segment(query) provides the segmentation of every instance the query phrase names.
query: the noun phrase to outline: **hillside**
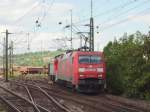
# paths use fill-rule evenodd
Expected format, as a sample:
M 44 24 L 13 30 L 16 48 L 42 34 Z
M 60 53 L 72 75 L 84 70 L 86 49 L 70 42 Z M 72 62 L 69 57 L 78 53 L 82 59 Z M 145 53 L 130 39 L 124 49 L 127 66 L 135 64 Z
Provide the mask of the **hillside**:
M 57 55 L 63 53 L 62 51 L 46 51 L 44 52 L 34 52 L 22 54 L 14 55 L 14 65 L 19 66 L 42 66 L 47 65 L 50 61 L 52 59 Z M 2 65 L 2 57 L 0 57 L 0 65 Z
M 51 51 L 46 51 L 44 52 L 39 52 L 31 53 L 27 53 L 19 55 L 14 56 L 14 64 L 20 66 L 42 66 L 47 65 L 50 61 L 52 59 L 57 55 L 62 53 L 64 52 L 58 51 L 49 52 Z

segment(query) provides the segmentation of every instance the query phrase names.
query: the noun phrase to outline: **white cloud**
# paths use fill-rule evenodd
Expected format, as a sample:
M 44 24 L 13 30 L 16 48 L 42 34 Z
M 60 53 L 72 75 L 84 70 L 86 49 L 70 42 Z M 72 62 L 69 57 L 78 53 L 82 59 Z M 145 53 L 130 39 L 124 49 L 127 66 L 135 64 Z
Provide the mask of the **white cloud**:
M 23 0 L 4 0 L 0 3 L 2 3 L 0 6 L 0 18 L 1 22 L 5 21 L 6 22 L 14 21 L 16 19 L 25 12 L 32 7 L 32 4 L 33 6 L 35 1 L 33 0 L 25 0 L 27 1 Z
M 39 19 L 37 18 L 42 18 L 44 12 L 46 11 L 47 14 L 45 19 L 44 22 L 47 26 L 45 26 L 53 29 L 54 24 L 58 24 L 59 21 L 63 19 L 65 14 L 68 16 L 66 17 L 65 15 L 65 17 L 70 19 L 69 16 L 70 16 L 69 11 L 70 9 L 74 9 L 74 6 L 71 4 L 63 2 L 64 3 L 59 2 L 55 2 L 52 8 L 51 9 L 49 8 L 50 6 L 51 1 L 43 3 L 42 0 L 1 0 L 0 7 L 0 32 L 4 32 L 7 29 L 10 31 L 8 32 L 17 33 L 10 36 L 11 40 L 15 40 L 15 52 L 18 53 L 27 52 L 27 32 L 31 32 L 30 34 L 30 38 L 32 38 L 31 49 L 33 51 L 37 51 L 41 50 L 41 44 L 43 44 L 43 49 L 46 50 L 50 50 L 50 48 L 54 47 L 58 47 L 55 42 L 51 41 L 54 39 L 63 37 L 62 33 L 58 32 L 49 33 L 52 31 L 50 29 L 48 33 L 48 31 L 44 29 L 42 29 L 43 27 L 43 25 L 41 29 L 38 29 L 42 31 L 34 33 L 33 31 L 33 27 L 35 30 L 35 20 Z M 17 20 L 19 20 L 15 23 L 13 23 Z M 20 18 L 20 20 L 17 19 Z M 1 45 L 0 47 L 1 49 Z
M 150 24 L 150 14 L 144 14 L 146 15 L 141 15 L 134 17 L 133 16 L 133 21 L 139 22 L 143 23 Z

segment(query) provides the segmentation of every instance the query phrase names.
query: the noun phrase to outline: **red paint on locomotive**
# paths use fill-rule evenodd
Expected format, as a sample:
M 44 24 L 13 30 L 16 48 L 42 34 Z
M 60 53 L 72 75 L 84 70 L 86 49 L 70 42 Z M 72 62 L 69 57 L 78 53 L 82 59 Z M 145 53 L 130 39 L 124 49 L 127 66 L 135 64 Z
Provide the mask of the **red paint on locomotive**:
M 59 82 L 63 82 L 63 83 L 72 85 L 73 88 L 74 86 L 77 90 L 82 91 L 88 92 L 99 91 L 99 89 L 103 89 L 106 83 L 106 67 L 103 54 L 102 52 L 92 52 L 74 51 L 62 55 L 56 56 L 54 62 L 54 69 L 55 81 Z

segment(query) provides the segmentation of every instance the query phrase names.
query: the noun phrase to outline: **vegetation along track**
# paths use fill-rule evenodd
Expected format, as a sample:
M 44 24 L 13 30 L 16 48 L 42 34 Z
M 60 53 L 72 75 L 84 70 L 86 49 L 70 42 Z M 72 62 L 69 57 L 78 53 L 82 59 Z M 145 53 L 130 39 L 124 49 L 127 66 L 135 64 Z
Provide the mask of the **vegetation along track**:
M 149 111 L 145 111 L 143 108 L 139 108 L 131 105 L 127 105 L 123 103 L 119 102 L 114 99 L 112 99 L 108 98 L 106 94 L 94 95 L 88 95 L 76 93 L 66 91 L 68 90 L 63 90 L 64 88 L 63 89 L 57 86 L 53 88 L 54 87 L 50 87 L 50 86 L 47 82 L 47 86 L 45 82 L 42 85 L 42 82 L 38 81 L 27 81 L 27 83 L 25 83 L 26 81 L 19 82 L 24 83 L 24 85 L 27 85 L 33 88 L 33 89 L 37 88 L 36 89 L 40 87 L 43 90 L 49 95 L 55 99 L 62 99 L 67 102 L 73 102 L 81 106 L 81 110 L 85 112 L 91 112 L 89 111 L 96 112 L 100 112 L 98 111 L 105 112 L 147 112 Z M 40 90 L 39 88 L 38 92 Z M 34 86 L 37 85 L 39 86 Z M 67 105 L 66 107 L 68 107 Z

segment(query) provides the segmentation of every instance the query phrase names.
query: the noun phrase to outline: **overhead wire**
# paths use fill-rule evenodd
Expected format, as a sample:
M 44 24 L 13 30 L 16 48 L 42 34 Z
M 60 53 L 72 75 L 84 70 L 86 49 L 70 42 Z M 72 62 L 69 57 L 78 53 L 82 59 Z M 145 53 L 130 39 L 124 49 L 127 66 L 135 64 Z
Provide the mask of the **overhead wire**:
M 44 8 L 44 12 L 41 18 L 41 20 L 39 16 L 37 21 L 39 25 L 40 23 L 40 28 L 42 24 L 48 13 L 51 9 L 54 4 L 55 0 L 52 0 L 50 5 L 47 10 L 47 12 Z M 35 27 L 34 30 L 34 32 L 41 30 L 39 28 L 39 26 L 37 30 L 37 27 Z M 45 3 L 45 0 L 42 2 Z M 36 34 L 37 33 L 35 33 L 35 34 Z M 31 41 L 32 41 L 32 40 L 31 39 Z
M 42 4 L 40 4 L 41 2 L 36 2 L 35 4 L 37 5 L 32 5 L 34 6 L 25 13 L 25 14 L 18 18 L 15 22 L 20 21 L 27 15 L 32 11 L 38 7 L 38 6 Z M 43 15 L 41 20 L 38 21 L 43 21 L 46 16 L 46 11 Z M 49 6 L 48 11 L 52 6 L 55 0 L 52 0 L 50 7 Z M 35 33 L 37 29 L 34 29 L 33 33 L 34 32 Z M 44 4 L 45 2 L 45 0 L 43 0 L 42 3 Z M 29 40 L 32 41 L 34 39 Z
M 137 5 L 133 7 L 128 9 L 129 10 L 125 10 L 125 11 L 115 15 L 112 17 L 110 18 L 112 19 L 108 19 L 102 22 L 103 25 L 104 24 L 112 20 L 117 18 L 130 12 L 133 11 L 133 10 L 138 8 L 145 4 L 148 4 L 146 3 L 150 2 L 149 0 L 147 0 L 143 2 L 138 4 Z M 102 24 L 100 24 L 96 25 L 98 26 Z
M 16 24 L 17 23 L 23 19 L 24 19 L 24 17 L 30 13 L 32 13 L 30 12 L 37 8 L 40 4 L 39 0 L 38 2 L 34 3 L 32 7 L 20 17 L 16 19 L 14 23 Z
M 38 28 L 38 29 L 35 30 L 39 30 L 39 28 L 41 28 L 41 26 L 45 18 L 46 18 L 47 15 L 48 15 L 48 12 L 49 12 L 53 5 L 54 4 L 55 0 L 52 0 L 50 6 L 48 7 L 48 9 L 46 9 L 46 3 L 45 0 L 43 1 L 44 8 L 43 9 L 44 9 L 43 15 L 41 17 L 38 17 L 38 19 L 36 20 L 36 28 Z M 47 10 L 47 11 L 46 11 Z
M 21 21 L 29 14 L 32 12 L 42 4 L 40 3 L 42 2 L 38 1 L 36 2 L 32 5 L 30 9 L 29 9 L 21 16 L 15 20 L 12 24 L 15 25 L 19 23 Z M 21 40 L 16 38 L 14 41 L 15 45 L 16 44 L 20 43 L 18 44 L 22 43 L 25 43 L 27 41 L 25 41 L 21 39 Z M 22 33 L 14 33 L 15 35 L 20 34 Z
M 81 32 L 80 29 L 73 24 L 73 27 L 77 30 L 79 31 L 77 32 Z M 81 33 L 81 36 L 86 37 L 85 35 Z
M 112 8 L 100 13 L 93 16 L 95 18 L 101 16 L 108 15 L 110 13 L 114 12 L 116 10 L 122 9 L 130 5 L 135 3 L 135 2 L 139 0 L 134 0 L 131 2 L 132 1 L 125 2 L 125 3 L 113 8 Z M 77 22 L 74 24 L 78 24 L 86 21 L 89 21 L 90 17 L 85 19 L 84 19 Z
M 46 18 L 47 14 L 51 9 L 55 2 L 55 0 L 52 0 L 52 1 L 49 7 L 48 8 L 47 12 L 45 11 L 42 18 L 41 17 L 41 21 L 45 21 L 43 20 Z
M 28 14 L 32 12 L 38 7 L 42 4 L 40 3 L 42 2 L 38 1 L 36 2 L 32 5 L 30 9 L 29 9 L 21 16 L 14 21 L 13 24 L 14 25 L 18 23 L 24 19 Z M 51 10 L 51 8 L 53 5 L 55 1 L 56 0 L 52 0 L 50 7 L 48 8 L 48 12 L 49 10 L 50 8 Z M 19 39 L 15 39 L 15 42 L 18 42 L 16 44 L 21 42 L 22 43 L 26 42 L 24 41 L 20 41 L 20 39 L 18 40 Z M 46 16 L 46 11 L 43 15 L 43 16 L 41 20 L 43 21 L 44 20 Z M 46 0 L 42 1 L 45 2 L 45 1 Z M 16 32 L 16 34 L 17 34 L 17 33 Z
M 18 18 L 15 22 L 20 21 L 27 15 L 31 12 L 29 11 L 31 11 L 40 5 L 40 2 L 36 3 L 31 9 L 32 10 L 28 10 L 25 14 Z M 129 18 L 127 18 L 121 21 L 119 21 L 111 25 L 106 27 L 103 28 L 106 29 L 115 25 L 120 24 L 123 22 L 128 21 Z M 108 10 L 108 12 L 106 11 L 104 11 L 108 13 L 104 13 L 104 12 L 100 14 L 95 15 L 94 17 L 99 17 L 99 16 L 104 14 L 104 15 L 112 12 L 112 10 Z M 41 19 L 39 20 L 42 22 L 43 22 L 47 15 L 46 11 L 45 11 Z M 128 3 L 125 4 L 127 5 L 123 4 L 121 5 L 120 8 L 122 7 L 123 8 L 130 5 L 128 0 Z M 52 0 L 50 7 L 48 8 L 48 12 L 49 10 L 50 8 L 51 10 L 51 8 L 53 5 L 55 1 L 56 0 Z M 113 9 L 115 10 L 119 9 L 119 6 L 115 8 Z M 128 12 L 132 10 L 130 9 L 135 9 L 133 8 L 129 9 L 126 11 Z M 120 13 L 120 15 L 122 15 L 126 13 L 126 12 L 124 13 Z M 117 15 L 114 17 L 113 17 L 114 19 Z M 136 1 L 132 2 L 135 3 L 135 2 Z
M 138 13 L 134 15 L 119 21 L 110 25 L 106 26 L 100 29 L 105 30 L 118 25 L 126 22 L 132 20 L 137 16 L 140 14 L 143 14 L 145 11 L 150 10 L 150 8 L 148 8 L 140 12 L 138 12 Z
M 142 2 L 142 4 L 140 3 L 133 7 L 127 10 L 125 10 L 125 11 L 114 16 L 113 15 L 113 19 L 108 19 L 101 23 L 105 23 L 111 20 L 116 19 L 116 17 L 118 17 L 122 15 L 126 14 L 131 11 L 132 11 L 137 8 L 149 2 L 150 2 L 150 0 L 145 0 L 147 1 Z M 131 2 L 129 2 L 129 1 L 124 4 L 121 5 L 110 10 L 108 10 L 94 16 L 95 17 L 97 17 L 101 15 L 101 16 L 104 15 L 105 15 L 114 11 L 115 10 L 119 9 L 120 8 L 125 8 L 127 6 L 131 5 L 131 4 L 136 2 L 139 0 L 135 0 Z M 84 19 L 86 20 L 82 20 L 78 22 L 74 23 L 75 24 L 79 24 L 77 23 L 83 22 L 88 20 L 90 19 Z M 102 24 L 98 24 L 98 26 L 100 25 Z M 119 21 L 119 23 L 120 23 L 120 22 Z
M 113 8 L 100 13 L 94 16 L 95 17 L 103 16 L 113 12 L 117 10 L 121 11 L 119 10 L 122 9 L 137 2 L 138 1 L 140 0 L 131 0 L 133 1 L 129 1 L 125 3 Z

